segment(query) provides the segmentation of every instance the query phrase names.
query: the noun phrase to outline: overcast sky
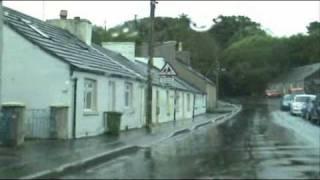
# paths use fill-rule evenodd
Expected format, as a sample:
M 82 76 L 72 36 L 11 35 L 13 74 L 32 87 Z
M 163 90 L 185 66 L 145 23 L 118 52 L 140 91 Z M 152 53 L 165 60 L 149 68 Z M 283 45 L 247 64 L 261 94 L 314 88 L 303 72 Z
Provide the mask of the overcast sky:
M 263 28 L 269 29 L 276 36 L 288 36 L 294 34 L 306 32 L 306 27 L 311 21 L 320 21 L 320 1 L 162 1 L 160 0 L 156 8 L 156 16 L 163 16 L 176 17 L 183 13 L 188 15 L 198 26 L 204 25 L 211 26 L 212 19 L 220 15 L 244 15 L 261 24 Z M 104 26 L 105 20 L 108 28 L 120 24 L 128 20 L 133 20 L 135 14 L 140 18 L 149 16 L 149 1 L 44 1 L 4 1 L 4 5 L 40 19 L 45 19 L 58 18 L 60 9 L 68 10 L 68 17 L 72 18 L 76 15 L 89 20 L 94 24 Z

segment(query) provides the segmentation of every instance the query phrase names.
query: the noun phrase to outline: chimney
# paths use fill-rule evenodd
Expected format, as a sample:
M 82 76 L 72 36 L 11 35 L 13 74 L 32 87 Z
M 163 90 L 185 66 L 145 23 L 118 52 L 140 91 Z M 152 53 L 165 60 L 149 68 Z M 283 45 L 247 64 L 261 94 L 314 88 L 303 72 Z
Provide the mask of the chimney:
M 80 21 L 81 20 L 79 16 L 77 16 L 73 18 L 75 19 L 73 20 Z
M 178 45 L 178 50 L 180 53 L 183 49 L 182 46 L 182 42 L 179 42 Z
M 119 53 L 131 61 L 135 62 L 135 42 L 102 42 L 102 47 Z
M 67 19 L 68 11 L 66 10 L 61 10 L 60 13 L 60 19 Z
M 61 10 L 60 13 L 60 19 L 55 19 L 47 20 L 46 22 L 57 27 L 64 29 L 68 31 L 84 42 L 88 45 L 91 46 L 92 32 L 92 26 L 91 22 L 85 19 L 81 19 L 79 16 L 73 18 L 75 19 L 67 19 L 68 12 L 66 11 L 68 10 Z

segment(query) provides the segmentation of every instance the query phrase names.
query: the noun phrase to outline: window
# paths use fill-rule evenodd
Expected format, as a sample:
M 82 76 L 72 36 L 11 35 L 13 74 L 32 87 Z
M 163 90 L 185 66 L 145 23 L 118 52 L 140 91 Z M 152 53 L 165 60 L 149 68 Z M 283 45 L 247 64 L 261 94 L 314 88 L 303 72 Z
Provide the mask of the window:
M 116 90 L 115 83 L 114 81 L 109 81 L 109 96 L 107 97 L 111 98 L 109 100 L 109 111 L 115 111 L 116 93 L 115 95 Z
M 84 86 L 84 110 L 87 111 L 96 111 L 97 109 L 97 96 L 96 98 L 97 94 L 96 81 L 94 80 L 89 79 L 85 79 Z
M 31 21 L 25 19 L 21 19 L 21 21 L 25 23 L 32 29 L 43 37 L 49 39 L 50 39 L 50 36 L 41 31 L 40 29 L 33 24 L 32 23 Z
M 190 112 L 191 108 L 190 94 L 187 94 L 187 111 Z
M 132 107 L 132 85 L 133 87 L 132 83 L 125 83 L 125 107 Z

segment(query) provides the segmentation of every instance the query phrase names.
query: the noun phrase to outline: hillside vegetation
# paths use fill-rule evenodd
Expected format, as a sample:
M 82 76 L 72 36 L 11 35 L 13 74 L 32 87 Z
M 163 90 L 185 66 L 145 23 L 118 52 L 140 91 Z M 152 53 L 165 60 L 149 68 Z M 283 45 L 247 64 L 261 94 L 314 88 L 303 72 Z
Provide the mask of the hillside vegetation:
M 193 67 L 214 81 L 217 67 L 215 60 L 219 60 L 225 71 L 221 72 L 221 95 L 235 96 L 242 95 L 261 95 L 265 89 L 267 84 L 279 74 L 285 72 L 290 68 L 313 63 L 320 62 L 320 22 L 312 22 L 306 26 L 308 34 L 298 34 L 287 37 L 274 37 L 261 28 L 261 25 L 244 16 L 220 16 L 213 19 L 214 24 L 208 32 L 199 32 L 193 31 L 190 27 L 190 20 L 185 14 L 177 18 L 161 17 L 155 18 L 155 41 L 166 41 L 173 40 L 183 43 L 183 49 L 191 52 L 191 61 Z M 122 25 L 105 30 L 103 27 L 94 26 L 93 35 L 93 42 L 99 44 L 105 41 L 133 41 L 139 44 L 143 42 L 148 42 L 149 34 L 149 19 L 145 18 L 126 22 Z

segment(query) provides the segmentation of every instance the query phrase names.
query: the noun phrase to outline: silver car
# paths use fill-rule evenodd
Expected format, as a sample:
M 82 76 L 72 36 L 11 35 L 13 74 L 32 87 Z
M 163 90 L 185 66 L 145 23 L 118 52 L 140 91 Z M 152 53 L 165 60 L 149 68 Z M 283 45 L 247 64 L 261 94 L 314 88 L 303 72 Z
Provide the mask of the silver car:
M 312 99 L 316 97 L 315 95 L 302 94 L 300 95 L 296 95 L 293 100 L 290 107 L 290 113 L 293 115 L 302 115 L 302 109 L 305 108 L 307 100 L 310 98 L 312 98 Z

